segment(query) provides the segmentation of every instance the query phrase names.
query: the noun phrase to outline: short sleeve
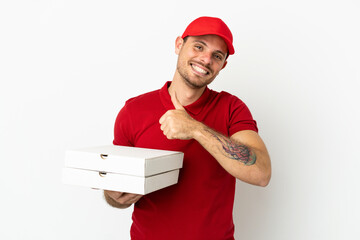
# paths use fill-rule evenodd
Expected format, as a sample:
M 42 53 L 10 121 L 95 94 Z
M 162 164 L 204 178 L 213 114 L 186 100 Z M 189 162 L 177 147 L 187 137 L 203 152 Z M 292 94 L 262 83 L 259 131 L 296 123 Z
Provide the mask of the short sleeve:
M 249 109 L 246 105 L 245 103 L 235 96 L 232 96 L 230 105 L 230 109 L 229 132 L 229 136 L 230 136 L 239 131 L 246 130 L 252 130 L 258 132 L 258 129 L 256 121 L 253 118 L 251 113 Z
M 132 132 L 133 126 L 132 128 L 131 114 L 129 109 L 127 105 L 125 103 L 125 105 L 120 111 L 117 116 L 115 121 L 114 132 L 114 138 L 113 143 L 114 145 L 129 146 L 134 146 L 133 141 Z

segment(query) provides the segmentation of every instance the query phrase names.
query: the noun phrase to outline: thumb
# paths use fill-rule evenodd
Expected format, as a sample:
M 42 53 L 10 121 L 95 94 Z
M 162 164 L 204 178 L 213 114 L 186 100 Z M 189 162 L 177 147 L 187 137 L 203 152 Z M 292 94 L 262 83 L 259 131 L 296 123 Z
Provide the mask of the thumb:
M 173 104 L 175 107 L 175 109 L 181 110 L 185 110 L 184 108 L 179 101 L 176 95 L 176 92 L 174 92 L 171 96 L 171 100 Z

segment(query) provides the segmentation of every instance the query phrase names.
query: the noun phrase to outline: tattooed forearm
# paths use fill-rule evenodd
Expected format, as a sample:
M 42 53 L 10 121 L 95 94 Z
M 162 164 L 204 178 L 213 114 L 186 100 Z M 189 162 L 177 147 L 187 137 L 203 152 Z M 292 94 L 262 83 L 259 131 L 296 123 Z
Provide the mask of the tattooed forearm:
M 232 159 L 234 159 L 243 163 L 246 165 L 253 165 L 256 161 L 256 156 L 253 151 L 246 146 L 241 144 L 237 144 L 226 138 L 225 137 L 212 132 L 208 131 L 215 138 L 220 142 L 224 151 L 224 155 Z

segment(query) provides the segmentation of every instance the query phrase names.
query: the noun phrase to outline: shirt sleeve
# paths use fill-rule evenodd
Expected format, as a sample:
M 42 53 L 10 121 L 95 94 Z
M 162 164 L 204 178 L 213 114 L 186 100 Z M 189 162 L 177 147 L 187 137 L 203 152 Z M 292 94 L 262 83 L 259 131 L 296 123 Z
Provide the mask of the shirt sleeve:
M 133 126 L 132 128 L 131 113 L 126 103 L 125 105 L 120 111 L 117 116 L 115 121 L 114 132 L 114 138 L 113 143 L 114 145 L 127 146 L 134 146 L 133 141 L 132 132 Z
M 232 96 L 230 107 L 230 111 L 229 132 L 229 136 L 230 136 L 239 131 L 246 130 L 252 130 L 258 133 L 258 129 L 256 121 L 253 118 L 251 113 L 249 109 L 245 103 L 235 96 Z

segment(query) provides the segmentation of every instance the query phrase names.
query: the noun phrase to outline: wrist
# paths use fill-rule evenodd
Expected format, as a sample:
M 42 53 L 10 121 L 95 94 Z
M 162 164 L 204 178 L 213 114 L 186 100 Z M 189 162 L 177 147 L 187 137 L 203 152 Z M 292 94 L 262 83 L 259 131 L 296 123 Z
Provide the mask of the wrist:
M 206 129 L 208 129 L 208 127 L 204 124 L 200 122 L 196 122 L 198 123 L 194 126 L 193 131 L 193 139 L 194 139 L 200 142 L 202 138 L 203 139 L 204 138 L 206 133 Z

